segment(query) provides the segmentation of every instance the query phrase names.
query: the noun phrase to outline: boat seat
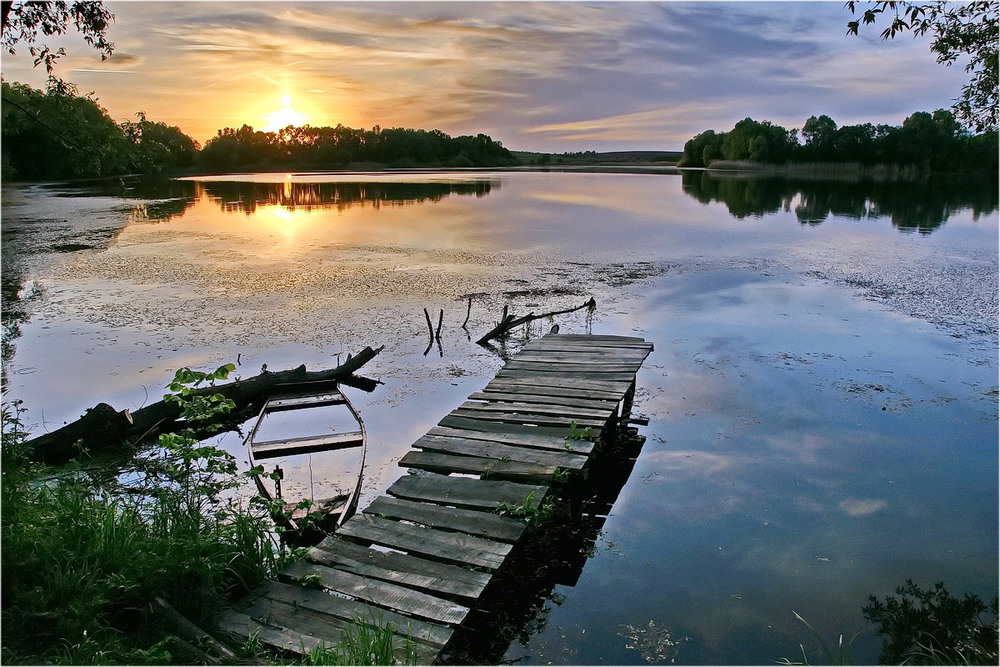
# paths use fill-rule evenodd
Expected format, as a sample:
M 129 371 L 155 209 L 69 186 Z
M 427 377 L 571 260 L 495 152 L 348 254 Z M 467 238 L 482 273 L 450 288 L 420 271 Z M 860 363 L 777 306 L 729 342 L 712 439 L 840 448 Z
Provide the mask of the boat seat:
M 279 456 L 337 449 L 344 449 L 364 445 L 364 439 L 362 431 L 354 431 L 344 433 L 330 434 L 261 442 L 254 442 L 252 446 L 253 454 L 256 459 L 264 459 Z

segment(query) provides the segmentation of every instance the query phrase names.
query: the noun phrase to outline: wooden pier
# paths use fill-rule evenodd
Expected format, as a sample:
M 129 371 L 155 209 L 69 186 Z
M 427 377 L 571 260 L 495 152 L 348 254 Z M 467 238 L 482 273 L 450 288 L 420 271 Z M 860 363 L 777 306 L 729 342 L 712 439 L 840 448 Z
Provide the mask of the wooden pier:
M 296 653 L 307 653 L 319 645 L 335 646 L 343 630 L 358 621 L 390 624 L 398 634 L 409 637 L 419 663 L 433 664 L 474 609 L 525 533 L 529 519 L 563 481 L 586 476 L 592 456 L 602 444 L 614 438 L 621 420 L 628 418 L 635 389 L 635 376 L 653 345 L 636 337 L 550 334 L 525 345 L 481 391 L 475 393 L 416 441 L 399 463 L 409 471 L 335 533 L 310 550 L 306 559 L 292 564 L 238 608 L 226 611 L 219 624 L 222 631 Z

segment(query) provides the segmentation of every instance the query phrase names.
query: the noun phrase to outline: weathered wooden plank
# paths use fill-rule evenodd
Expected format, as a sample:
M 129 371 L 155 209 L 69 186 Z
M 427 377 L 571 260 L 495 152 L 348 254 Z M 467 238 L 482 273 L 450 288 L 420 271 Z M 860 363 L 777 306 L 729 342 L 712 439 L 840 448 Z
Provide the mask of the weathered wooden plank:
M 590 363 L 570 362 L 522 361 L 516 357 L 505 363 L 504 370 L 511 371 L 521 370 L 525 371 L 544 372 L 563 374 L 585 374 L 589 376 L 598 376 L 602 374 L 624 374 L 635 375 L 640 364 L 611 363 L 594 362 Z
M 231 609 L 223 610 L 218 625 L 219 629 L 225 633 L 235 635 L 242 638 L 253 636 L 262 643 L 269 646 L 301 655 L 307 655 L 316 648 L 329 643 L 321 639 L 283 628 L 277 628 L 263 623 L 254 619 L 248 615 Z
M 579 427 L 589 427 L 596 431 L 600 431 L 605 424 L 606 419 L 580 418 L 575 418 L 568 416 L 558 416 L 516 411 L 502 411 L 494 412 L 489 410 L 476 408 L 459 408 L 452 411 L 449 416 L 478 420 L 518 424 L 532 424 L 543 427 L 564 427 L 569 428 L 574 423 Z
M 531 373 L 519 371 L 515 374 L 505 375 L 503 367 L 487 386 L 487 390 L 497 383 L 520 386 L 557 387 L 570 389 L 608 392 L 619 400 L 632 384 L 635 378 L 635 374 L 622 374 L 621 378 L 615 378 L 605 375 L 599 378 L 588 378 L 577 375 L 568 375 L 556 373 Z
M 317 612 L 302 606 L 282 602 L 265 597 L 258 597 L 246 611 L 250 617 L 271 625 L 276 625 L 288 628 L 294 628 L 295 632 L 317 637 L 327 648 L 333 648 L 341 638 L 344 631 L 351 630 L 355 627 L 353 622 Z M 422 643 L 413 642 L 410 647 L 414 654 L 424 659 L 437 657 L 440 647 L 432 647 Z M 397 641 L 393 651 L 398 660 L 405 658 L 405 649 L 402 641 Z M 401 640 L 405 637 L 397 635 Z
M 494 570 L 500 567 L 511 548 L 510 544 L 450 531 L 444 531 L 362 513 L 353 517 L 338 529 L 338 535 L 381 545 L 395 549 L 458 563 Z
M 609 354 L 619 353 L 636 354 L 649 354 L 653 349 L 653 345 L 649 343 L 625 343 L 606 341 L 587 341 L 579 340 L 575 341 L 539 339 L 528 343 L 521 348 L 521 352 L 548 351 L 556 351 L 577 352 L 584 354 L 595 352 Z
M 446 624 L 460 624 L 466 617 L 470 611 L 468 607 L 406 587 L 384 581 L 368 578 L 349 572 L 302 561 L 297 561 L 282 571 L 281 576 L 296 581 L 308 578 L 326 588 L 370 603 L 374 605 L 417 616 Z
M 609 413 L 617 409 L 618 402 L 614 400 L 564 396 L 560 395 L 510 391 L 492 391 L 473 392 L 467 399 L 492 402 L 512 402 L 530 404 L 555 405 L 605 410 Z M 540 392 L 543 388 L 536 388 Z
M 262 591 L 263 597 L 290 605 L 301 607 L 349 622 L 357 622 L 391 627 L 395 634 L 439 648 L 444 646 L 450 639 L 454 631 L 452 627 L 434 623 L 381 608 L 376 608 L 363 602 L 329 594 L 328 592 L 273 581 L 267 583 Z
M 506 402 L 498 403 L 467 401 L 459 406 L 460 409 L 469 409 L 484 412 L 520 412 L 535 415 L 548 415 L 578 419 L 598 419 L 603 423 L 607 421 L 615 411 L 613 408 L 606 408 L 596 409 L 573 406 L 516 402 Z
M 466 435 L 451 437 L 427 434 L 413 443 L 413 447 L 433 451 L 503 460 L 518 461 L 557 466 L 571 470 L 579 470 L 584 468 L 589 460 L 587 456 L 570 452 L 565 449 L 565 439 L 557 449 L 541 450 L 533 447 L 504 444 L 498 441 L 472 439 Z
M 522 346 L 521 350 L 550 349 L 564 349 L 584 351 L 615 351 L 619 350 L 628 351 L 643 351 L 650 352 L 653 348 L 653 344 L 645 341 L 639 342 L 611 341 L 591 338 L 583 339 L 558 339 L 546 337 L 530 341 Z
M 435 528 L 458 531 L 502 542 L 516 542 L 524 532 L 526 525 L 523 521 L 512 517 L 502 516 L 489 512 L 449 507 L 435 504 L 418 502 L 386 496 L 379 496 L 365 509 L 363 513 L 416 522 Z
M 549 450 L 564 451 L 581 454 L 589 454 L 596 444 L 588 440 L 575 440 L 568 438 L 572 430 L 567 427 L 550 427 L 526 426 L 468 419 L 449 415 L 440 421 L 440 425 L 429 430 L 428 435 L 449 436 L 500 442 L 510 444 Z
M 529 378 L 538 380 L 544 378 L 553 380 L 557 383 L 565 386 L 585 386 L 578 383 L 574 385 L 574 381 L 588 381 L 600 383 L 618 382 L 629 384 L 635 379 L 635 372 L 614 372 L 596 373 L 559 371 L 535 369 L 531 370 L 512 368 L 505 366 L 498 371 L 496 378 Z M 606 385 L 595 385 L 599 388 Z
M 575 398 L 617 404 L 627 390 L 627 386 L 618 391 L 605 389 L 593 389 L 584 387 L 564 385 L 553 384 L 531 378 L 494 378 L 480 393 L 495 393 L 516 394 L 521 393 L 528 396 L 537 395 L 542 393 L 553 398 L 571 399 Z M 612 386 L 603 383 L 605 387 Z
M 397 464 L 403 467 L 445 474 L 473 474 L 492 479 L 505 479 L 538 483 L 549 483 L 559 466 L 517 461 L 510 461 L 439 452 L 408 451 Z
M 308 552 L 307 557 L 314 562 L 335 567 L 349 572 L 422 590 L 438 595 L 449 595 L 472 599 L 480 597 L 492 577 L 487 573 L 399 552 L 376 550 L 333 535 L 326 538 Z
M 548 334 L 539 340 L 596 341 L 627 343 L 650 344 L 640 337 L 606 334 L 575 334 L 567 333 L 565 334 Z
M 252 443 L 252 447 L 255 458 L 262 459 L 288 455 L 305 453 L 312 451 L 350 448 L 360 446 L 364 444 L 363 434 L 359 431 L 287 439 Z
M 531 499 L 530 505 L 536 507 L 541 503 L 548 491 L 548 487 L 507 481 L 454 477 L 429 473 L 404 475 L 386 490 L 390 495 L 414 500 L 432 502 L 464 508 L 493 510 L 505 505 L 521 505 Z
M 555 350 L 532 350 L 519 352 L 513 359 L 522 362 L 536 362 L 566 364 L 573 364 L 590 363 L 604 365 L 622 365 L 632 367 L 640 366 L 648 354 L 644 351 L 637 353 L 588 352 Z

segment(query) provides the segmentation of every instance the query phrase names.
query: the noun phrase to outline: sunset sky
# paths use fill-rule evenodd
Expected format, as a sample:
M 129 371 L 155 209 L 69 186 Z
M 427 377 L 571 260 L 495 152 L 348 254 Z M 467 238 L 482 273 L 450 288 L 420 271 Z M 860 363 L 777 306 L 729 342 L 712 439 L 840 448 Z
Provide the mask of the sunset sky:
M 435 128 L 452 135 L 485 132 L 511 149 L 557 152 L 581 150 L 680 149 L 688 138 L 705 129 L 728 130 L 744 116 L 797 128 L 811 115 L 828 114 L 840 125 L 869 122 L 899 125 L 911 112 L 949 107 L 966 79 L 962 63 L 949 68 L 935 63 L 926 38 L 882 42 L 874 29 L 859 38 L 845 35 L 850 12 L 839 0 L 827 2 L 143 2 L 106 2 L 117 19 L 108 32 L 116 53 L 105 62 L 77 36 L 46 42 L 68 48 L 56 73 L 96 96 L 117 121 L 143 110 L 151 120 L 176 125 L 202 143 L 224 126 L 294 124 Z M 44 71 L 32 68 L 26 49 L 15 57 L 3 54 L 3 79 L 43 86 Z

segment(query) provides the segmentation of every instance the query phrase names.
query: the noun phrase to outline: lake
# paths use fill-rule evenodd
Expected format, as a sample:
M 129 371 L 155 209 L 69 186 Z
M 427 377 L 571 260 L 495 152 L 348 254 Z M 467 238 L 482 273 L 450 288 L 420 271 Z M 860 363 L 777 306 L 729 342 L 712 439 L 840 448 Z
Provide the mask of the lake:
M 675 173 L 463 172 L 255 174 L 148 182 L 5 185 L 3 189 L 3 293 L 6 400 L 22 399 L 35 432 L 54 428 L 100 401 L 134 409 L 159 398 L 177 367 L 211 368 L 234 361 L 242 376 L 299 365 L 321 370 L 368 345 L 386 347 L 362 372 L 383 382 L 372 394 L 345 388 L 364 417 L 370 435 L 363 506 L 402 473 L 396 463 L 414 440 L 493 376 L 503 359 L 472 342 L 495 325 L 505 304 L 516 314 L 561 310 L 595 298 L 599 309 L 556 317 L 563 331 L 639 335 L 656 344 L 639 375 L 635 411 L 649 418 L 645 445 L 575 585 L 559 585 L 540 602 L 530 628 L 507 647 L 502 659 L 530 664 L 771 664 L 780 658 L 822 660 L 818 645 L 792 612 L 802 615 L 830 644 L 868 628 L 854 643 L 854 661 L 874 663 L 880 641 L 860 615 L 869 595 L 888 596 L 908 579 L 992 599 L 998 588 L 998 502 L 997 399 L 998 222 L 996 180 L 897 184 L 800 181 L 692 171 Z M 435 320 L 444 311 L 441 345 L 428 347 L 425 307 Z M 221 445 L 246 460 L 238 436 L 226 436 Z M 551 322 L 539 322 L 525 336 L 547 332 Z

